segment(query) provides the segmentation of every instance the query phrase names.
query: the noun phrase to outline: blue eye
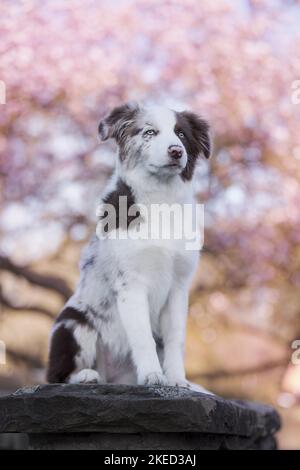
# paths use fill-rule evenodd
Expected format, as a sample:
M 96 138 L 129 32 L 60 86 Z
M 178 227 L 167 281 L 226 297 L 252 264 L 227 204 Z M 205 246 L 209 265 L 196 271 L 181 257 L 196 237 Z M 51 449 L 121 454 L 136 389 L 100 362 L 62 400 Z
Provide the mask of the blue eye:
M 146 131 L 145 134 L 146 135 L 155 135 L 156 132 L 154 131 L 156 130 L 150 129 Z
M 182 139 L 185 138 L 185 134 L 183 132 L 179 132 L 178 136 L 180 136 L 178 137 Z

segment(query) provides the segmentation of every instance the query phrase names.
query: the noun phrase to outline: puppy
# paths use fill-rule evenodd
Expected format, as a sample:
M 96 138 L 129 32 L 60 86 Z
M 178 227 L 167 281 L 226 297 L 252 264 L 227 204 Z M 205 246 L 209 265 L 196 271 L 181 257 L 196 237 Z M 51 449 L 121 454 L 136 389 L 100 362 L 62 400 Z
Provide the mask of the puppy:
M 187 205 L 194 206 L 194 174 L 198 156 L 210 157 L 211 145 L 208 122 L 191 112 L 178 112 L 158 106 L 144 107 L 135 103 L 128 103 L 116 108 L 100 122 L 99 133 L 102 140 L 115 139 L 119 150 L 115 172 L 102 197 L 98 212 L 97 236 L 93 237 L 81 260 L 79 285 L 59 315 L 52 330 L 47 378 L 50 383 L 64 382 L 71 383 L 115 383 L 153 385 L 189 386 L 185 373 L 184 357 L 189 288 L 199 261 L 199 250 L 188 250 L 185 245 L 186 239 L 159 239 L 149 236 L 142 239 L 131 236 L 137 228 L 146 227 L 149 235 L 149 223 L 154 219 L 150 209 L 154 207 L 177 205 L 180 209 Z

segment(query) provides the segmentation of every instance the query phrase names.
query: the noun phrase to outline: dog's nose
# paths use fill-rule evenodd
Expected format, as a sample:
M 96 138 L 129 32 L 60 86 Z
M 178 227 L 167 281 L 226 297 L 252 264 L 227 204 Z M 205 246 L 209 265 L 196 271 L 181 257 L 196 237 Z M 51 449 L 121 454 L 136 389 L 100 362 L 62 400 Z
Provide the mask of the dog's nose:
M 171 158 L 177 160 L 181 158 L 183 153 L 183 151 L 181 147 L 177 145 L 170 145 L 168 148 L 168 153 Z

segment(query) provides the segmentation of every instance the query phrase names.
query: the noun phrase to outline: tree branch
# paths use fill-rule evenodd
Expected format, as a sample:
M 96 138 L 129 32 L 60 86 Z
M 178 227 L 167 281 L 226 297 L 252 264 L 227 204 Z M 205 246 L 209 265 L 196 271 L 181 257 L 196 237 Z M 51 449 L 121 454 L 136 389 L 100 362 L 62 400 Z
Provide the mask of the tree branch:
M 44 288 L 53 290 L 58 293 L 66 300 L 72 295 L 72 291 L 64 279 L 55 276 L 49 275 L 45 275 L 38 273 L 34 271 L 30 268 L 26 266 L 19 266 L 12 262 L 9 258 L 4 256 L 0 256 L 0 270 L 8 271 L 18 276 L 25 278 L 29 282 L 33 284 Z
M 0 305 L 6 307 L 15 311 L 28 311 L 28 310 L 32 312 L 41 314 L 53 320 L 53 319 L 57 318 L 56 317 L 51 311 L 46 308 L 42 306 L 26 304 L 20 305 L 22 304 L 15 304 L 8 299 L 3 293 L 3 291 L 1 285 L 0 286 Z

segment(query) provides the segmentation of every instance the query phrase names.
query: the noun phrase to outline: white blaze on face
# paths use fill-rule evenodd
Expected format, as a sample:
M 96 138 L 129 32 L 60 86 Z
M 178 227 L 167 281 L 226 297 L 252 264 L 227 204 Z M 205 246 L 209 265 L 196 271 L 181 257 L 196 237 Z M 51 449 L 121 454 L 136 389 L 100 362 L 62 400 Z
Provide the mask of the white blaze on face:
M 174 128 L 176 123 L 176 119 L 174 111 L 164 107 L 160 106 L 153 106 L 146 108 L 145 117 L 145 121 L 149 120 L 151 122 L 161 130 L 161 132 L 165 134 L 170 133 L 174 133 Z
M 176 114 L 170 109 L 158 106 L 154 106 L 146 109 L 140 119 L 140 123 L 143 128 L 143 131 L 140 138 L 144 141 L 143 146 L 143 154 L 145 157 L 144 161 L 149 169 L 152 173 L 162 172 L 173 173 L 179 173 L 186 166 L 187 158 L 185 147 L 175 132 L 176 120 Z M 181 158 L 175 163 L 179 166 L 176 168 L 167 166 L 173 162 L 168 152 L 169 146 L 179 146 L 182 150 L 183 153 Z M 154 131 L 154 135 L 144 135 L 147 130 Z

